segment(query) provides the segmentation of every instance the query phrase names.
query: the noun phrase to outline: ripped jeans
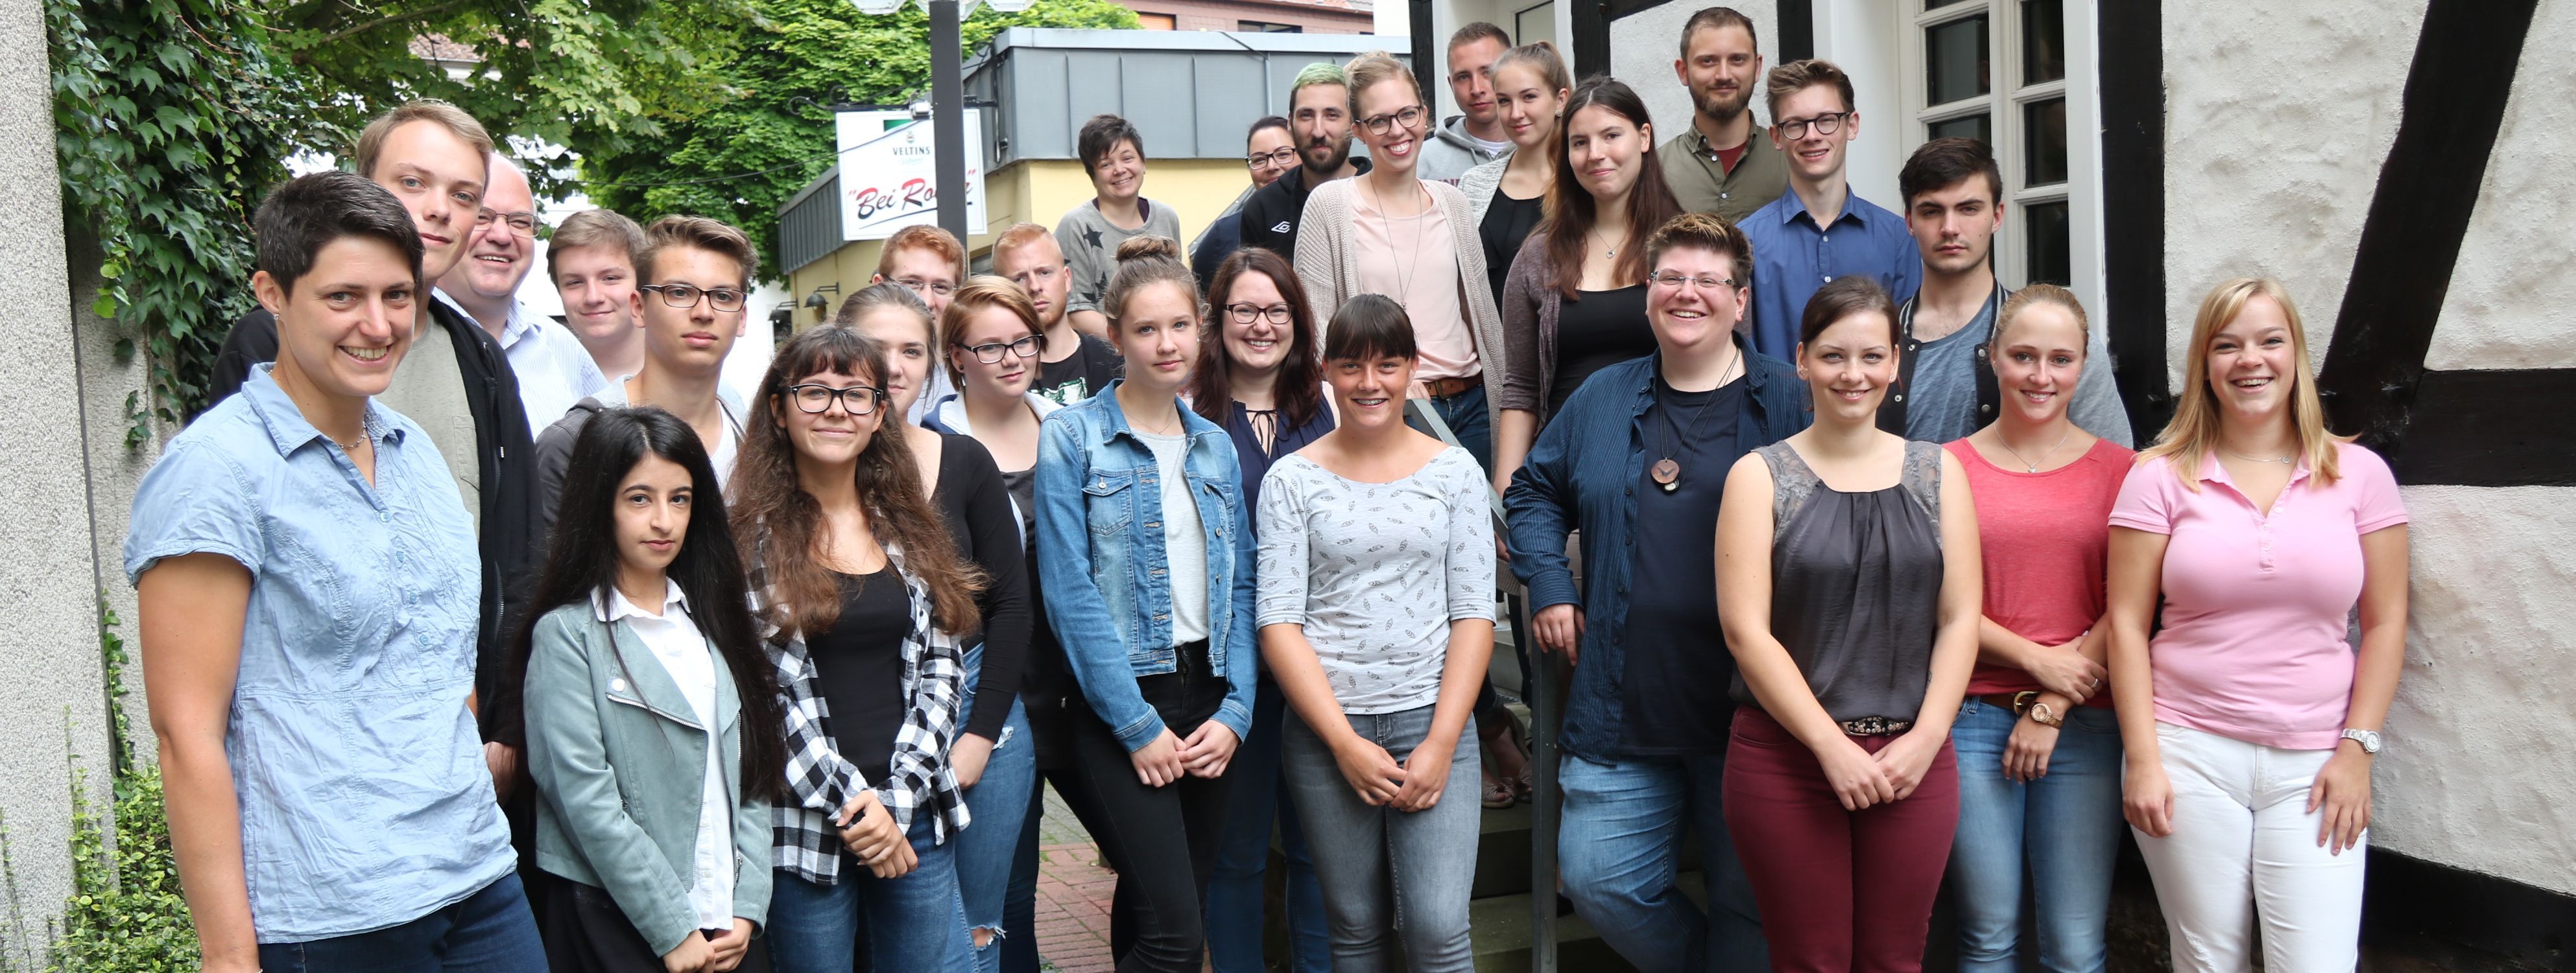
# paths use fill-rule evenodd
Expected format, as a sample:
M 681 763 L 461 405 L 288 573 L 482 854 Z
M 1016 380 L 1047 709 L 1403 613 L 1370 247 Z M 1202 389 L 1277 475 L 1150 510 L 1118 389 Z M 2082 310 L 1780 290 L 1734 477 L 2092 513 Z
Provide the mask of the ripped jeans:
M 1033 742 L 1024 703 L 1015 695 L 1012 708 L 980 779 L 963 792 L 972 821 L 952 839 L 958 888 L 971 941 L 972 930 L 991 930 L 993 939 L 975 953 L 974 965 L 977 973 L 999 973 L 1005 916 L 1012 909 L 1010 879 L 1037 781 Z M 966 651 L 965 702 L 958 717 L 961 727 L 971 718 L 974 691 L 979 679 L 983 646 L 979 644 Z M 1025 887 L 1026 901 L 1017 904 L 1022 912 L 1033 915 L 1034 885 Z

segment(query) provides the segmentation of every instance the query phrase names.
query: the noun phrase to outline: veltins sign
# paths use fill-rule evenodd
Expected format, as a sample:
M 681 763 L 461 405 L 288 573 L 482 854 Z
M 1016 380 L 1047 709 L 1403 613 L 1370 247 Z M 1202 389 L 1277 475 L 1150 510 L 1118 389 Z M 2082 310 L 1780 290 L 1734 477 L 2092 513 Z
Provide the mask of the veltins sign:
M 881 240 L 910 225 L 937 225 L 938 191 L 932 121 L 915 119 L 908 110 L 849 110 L 836 113 L 836 128 L 843 241 Z M 969 234 L 984 232 L 986 222 L 980 112 L 965 112 L 966 223 Z

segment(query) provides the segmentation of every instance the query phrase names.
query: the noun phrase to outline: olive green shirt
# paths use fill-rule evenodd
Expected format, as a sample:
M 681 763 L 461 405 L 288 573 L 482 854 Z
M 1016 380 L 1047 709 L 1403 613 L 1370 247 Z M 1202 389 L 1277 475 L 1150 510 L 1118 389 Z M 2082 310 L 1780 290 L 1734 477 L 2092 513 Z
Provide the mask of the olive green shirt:
M 1745 151 L 1732 172 L 1728 172 L 1697 126 L 1686 125 L 1682 132 L 1659 146 L 1662 170 L 1678 203 L 1685 211 L 1714 213 L 1735 224 L 1777 198 L 1787 190 L 1786 158 L 1757 125 L 1752 131 Z

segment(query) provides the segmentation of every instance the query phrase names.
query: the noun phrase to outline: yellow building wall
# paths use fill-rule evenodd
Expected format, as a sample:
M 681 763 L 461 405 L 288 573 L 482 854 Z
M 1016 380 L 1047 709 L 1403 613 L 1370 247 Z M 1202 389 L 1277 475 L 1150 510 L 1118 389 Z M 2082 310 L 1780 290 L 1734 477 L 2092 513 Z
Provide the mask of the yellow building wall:
M 968 242 L 971 256 L 982 257 L 989 249 L 992 237 L 1021 221 L 1052 227 L 1065 212 L 1093 198 L 1093 189 L 1080 163 L 1070 160 L 1032 160 L 1010 164 L 988 176 L 986 186 L 987 233 L 973 235 Z M 1149 160 L 1144 185 L 1145 196 L 1176 211 L 1185 247 L 1251 183 L 1242 161 L 1230 159 Z M 800 301 L 826 283 L 839 286 L 838 293 L 824 293 L 827 306 L 819 311 L 799 307 L 794 326 L 800 330 L 827 318 L 840 299 L 868 285 L 882 250 L 882 240 L 848 242 L 831 254 L 789 274 L 789 289 Z

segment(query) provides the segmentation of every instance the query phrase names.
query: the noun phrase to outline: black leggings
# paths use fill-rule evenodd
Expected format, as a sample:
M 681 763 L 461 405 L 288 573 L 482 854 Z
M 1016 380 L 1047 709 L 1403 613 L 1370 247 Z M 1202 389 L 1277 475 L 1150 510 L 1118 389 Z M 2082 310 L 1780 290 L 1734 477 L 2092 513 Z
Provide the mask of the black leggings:
M 1113 903 L 1113 947 L 1118 973 L 1193 973 L 1203 968 L 1205 947 L 1201 908 L 1224 827 L 1228 781 L 1188 776 L 1161 788 L 1146 787 L 1137 777 L 1128 750 L 1096 715 L 1078 707 L 1070 731 L 1075 767 L 1071 773 L 1049 776 L 1075 807 L 1090 805 L 1097 820 L 1085 822 L 1119 880 Z M 1139 689 L 1176 736 L 1185 738 L 1215 712 L 1225 695 L 1226 683 L 1209 672 L 1204 642 L 1179 648 L 1179 667 L 1174 673 L 1139 678 Z

